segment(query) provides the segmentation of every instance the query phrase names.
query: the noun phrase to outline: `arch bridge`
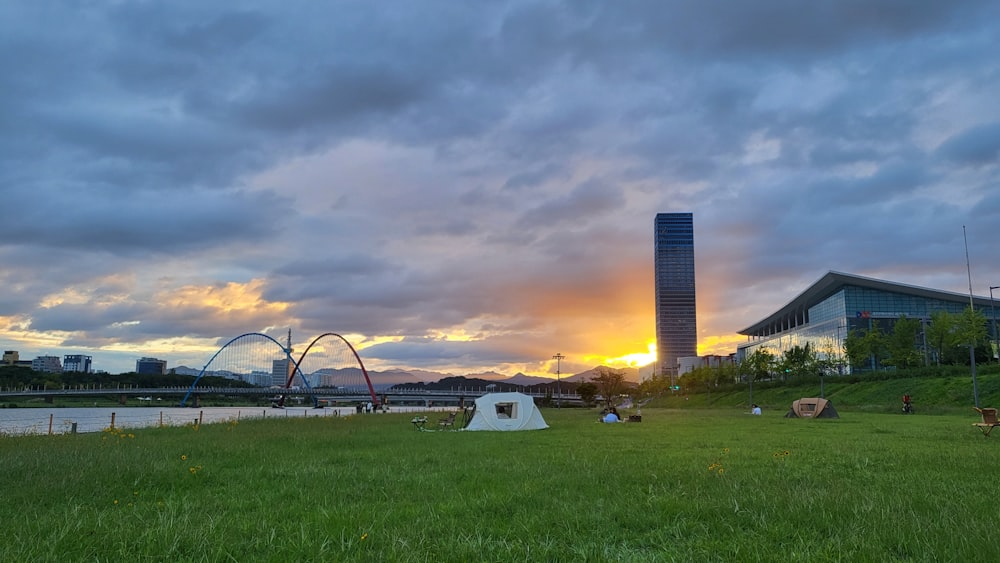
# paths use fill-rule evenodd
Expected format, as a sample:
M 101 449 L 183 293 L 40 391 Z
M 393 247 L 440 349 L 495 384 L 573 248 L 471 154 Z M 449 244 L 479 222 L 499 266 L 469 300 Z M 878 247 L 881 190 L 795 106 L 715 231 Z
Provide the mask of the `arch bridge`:
M 246 333 L 232 339 L 221 347 L 204 366 L 180 402 L 180 406 L 185 406 L 190 397 L 197 393 L 199 381 L 208 374 L 241 380 L 262 387 L 278 387 L 274 402 L 275 406 L 284 406 L 285 398 L 292 393 L 305 393 L 312 397 L 314 404 L 318 405 L 317 391 L 313 387 L 334 388 L 338 393 L 365 397 L 375 405 L 379 405 L 379 400 L 363 362 L 352 345 L 342 336 L 333 332 L 323 333 L 312 340 L 297 359 L 293 358 L 290 329 L 287 342 L 284 346 L 272 337 L 261 333 Z M 273 388 L 268 392 L 276 393 Z

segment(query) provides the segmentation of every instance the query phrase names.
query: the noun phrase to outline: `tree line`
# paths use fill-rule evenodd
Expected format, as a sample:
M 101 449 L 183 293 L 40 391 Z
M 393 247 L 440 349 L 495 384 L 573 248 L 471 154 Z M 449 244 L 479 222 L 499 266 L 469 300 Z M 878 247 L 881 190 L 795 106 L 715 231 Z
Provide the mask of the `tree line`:
M 968 307 L 963 312 L 957 314 L 942 310 L 933 312 L 928 323 L 900 315 L 889 329 L 883 329 L 879 322 L 873 322 L 869 328 L 853 329 L 846 335 L 841 350 L 819 350 L 810 343 L 794 346 L 777 355 L 767 347 L 760 347 L 737 363 L 730 363 L 715 367 L 700 367 L 680 376 L 676 381 L 684 392 L 709 392 L 723 385 L 782 380 L 798 376 L 856 375 L 885 369 L 910 369 L 933 365 L 970 365 L 970 353 L 979 364 L 989 362 L 993 357 L 987 320 L 983 313 Z M 641 396 L 657 396 L 670 393 L 672 382 L 668 376 L 660 374 L 641 382 L 639 391 Z
M 26 387 L 48 389 L 62 389 L 66 387 L 87 386 L 110 388 L 117 386 L 148 388 L 188 387 L 195 381 L 196 376 L 182 375 L 174 373 L 160 374 L 138 374 L 133 372 L 120 374 L 69 372 L 45 372 L 35 371 L 28 367 L 18 366 L 0 366 L 0 388 L 13 388 Z M 205 375 L 198 384 L 205 387 L 233 388 L 240 387 L 253 387 L 249 383 L 217 376 Z

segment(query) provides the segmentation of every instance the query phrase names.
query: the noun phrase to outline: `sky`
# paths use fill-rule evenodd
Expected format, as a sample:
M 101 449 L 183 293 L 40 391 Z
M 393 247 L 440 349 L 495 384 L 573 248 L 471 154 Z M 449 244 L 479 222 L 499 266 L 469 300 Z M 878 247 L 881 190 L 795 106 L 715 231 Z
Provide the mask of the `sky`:
M 1000 3 L 924 0 L 594 1 L 177 1 L 40 1 L 0 3 L 0 347 L 30 359 L 38 355 L 92 354 L 95 370 L 130 372 L 139 356 L 159 357 L 173 366 L 202 367 L 222 344 L 243 333 L 262 332 L 283 340 L 289 328 L 299 349 L 320 333 L 337 332 L 353 343 L 368 368 L 544 375 L 566 374 L 594 367 L 648 364 L 654 339 L 653 222 L 656 212 L 694 213 L 699 354 L 733 354 L 742 330 L 779 308 L 831 270 L 963 293 L 983 295 L 1000 282 L 1000 103 Z

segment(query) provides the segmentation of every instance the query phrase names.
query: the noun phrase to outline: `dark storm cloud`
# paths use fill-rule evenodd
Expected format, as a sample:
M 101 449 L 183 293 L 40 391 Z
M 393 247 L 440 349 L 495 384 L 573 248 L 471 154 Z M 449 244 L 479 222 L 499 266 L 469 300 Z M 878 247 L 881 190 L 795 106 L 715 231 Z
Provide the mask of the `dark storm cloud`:
M 195 250 L 215 245 L 255 240 L 276 235 L 284 218 L 291 213 L 288 201 L 273 194 L 239 192 L 189 192 L 185 190 L 164 194 L 137 192 L 119 199 L 96 193 L 87 193 L 85 186 L 74 190 L 63 191 L 58 197 L 59 205 L 37 205 L 39 192 L 16 188 L 7 194 L 18 212 L 0 223 L 0 246 L 17 245 L 83 250 L 108 254 L 165 253 Z
M 618 211 L 626 203 L 621 189 L 600 180 L 593 179 L 585 182 L 568 194 L 543 203 L 525 213 L 517 222 L 518 227 L 528 229 L 546 228 L 568 222 L 583 222 Z
M 710 3 L 675 0 L 670 2 L 642 1 L 613 3 L 609 7 L 597 2 L 585 3 L 602 16 L 617 24 L 616 29 L 631 28 L 644 44 L 662 45 L 668 52 L 692 53 L 707 57 L 735 58 L 768 56 L 788 60 L 817 56 L 874 42 L 901 41 L 922 33 L 936 34 L 954 28 L 957 20 L 975 10 L 966 3 L 943 3 L 932 0 L 883 0 L 874 2 L 861 0 L 812 2 L 806 10 L 801 3 L 794 0 L 772 0 L 761 2 L 736 2 Z
M 950 138 L 939 147 L 938 152 L 943 157 L 961 164 L 974 165 L 1000 165 L 1000 122 L 994 122 L 973 127 Z
M 397 365 L 486 367 L 549 358 L 555 350 L 578 356 L 628 342 L 611 353 L 641 352 L 653 329 L 650 308 L 652 217 L 658 211 L 694 211 L 702 329 L 707 336 L 728 335 L 774 309 L 830 269 L 961 289 L 962 273 L 950 275 L 967 224 L 972 256 L 987 256 L 1000 205 L 994 194 L 1000 155 L 997 7 L 991 3 L 896 0 L 826 0 L 817 2 L 571 1 L 317 3 L 293 6 L 270 1 L 78 4 L 43 1 L 0 5 L 0 262 L 0 319 L 8 330 L 69 334 L 65 345 L 135 344 L 177 336 L 220 340 L 250 330 L 338 331 L 365 338 L 406 337 L 370 346 L 372 356 Z M 983 278 L 1000 276 L 992 265 L 981 264 Z

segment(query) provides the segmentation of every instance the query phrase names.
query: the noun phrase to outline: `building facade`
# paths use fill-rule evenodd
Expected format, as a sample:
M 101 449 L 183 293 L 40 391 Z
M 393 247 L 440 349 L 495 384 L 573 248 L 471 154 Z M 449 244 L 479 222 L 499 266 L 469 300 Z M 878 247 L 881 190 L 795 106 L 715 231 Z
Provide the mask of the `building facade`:
M 144 357 L 136 361 L 136 373 L 142 375 L 165 375 L 167 361 L 149 357 Z
M 10 350 L 8 351 L 4 351 L 2 358 L 2 364 L 4 365 L 13 366 L 19 364 L 19 352 L 15 350 Z
M 693 213 L 658 213 L 655 218 L 655 241 L 654 245 L 655 259 L 655 302 L 657 357 L 660 373 L 674 378 L 678 373 L 678 358 L 697 356 L 697 336 Z
M 795 346 L 803 347 L 807 344 L 818 353 L 820 358 L 838 360 L 846 364 L 843 354 L 844 341 L 852 330 L 869 330 L 877 326 L 883 332 L 891 332 L 896 320 L 902 317 L 921 321 L 923 328 L 929 323 L 932 314 L 938 310 L 960 315 L 971 304 L 969 295 L 914 286 L 831 271 L 779 310 L 738 333 L 748 336 L 748 341 L 738 346 L 736 358 L 741 361 L 758 349 L 765 348 L 776 358 Z M 972 303 L 987 319 L 991 338 L 995 339 L 996 322 L 994 301 L 985 297 L 972 297 Z M 920 345 L 926 359 L 930 361 L 927 343 L 922 341 Z M 846 372 L 850 372 L 851 366 L 846 366 Z
M 63 371 L 63 370 L 60 360 L 57 356 L 40 356 L 31 361 L 31 368 L 33 371 L 42 372 L 59 373 Z
M 63 372 L 90 373 L 92 368 L 92 356 L 84 355 L 64 355 L 63 362 Z
M 294 363 L 286 358 L 285 359 L 273 360 L 272 364 L 271 381 L 270 385 L 276 387 L 285 387 L 288 383 L 289 378 L 292 374 L 294 367 Z

